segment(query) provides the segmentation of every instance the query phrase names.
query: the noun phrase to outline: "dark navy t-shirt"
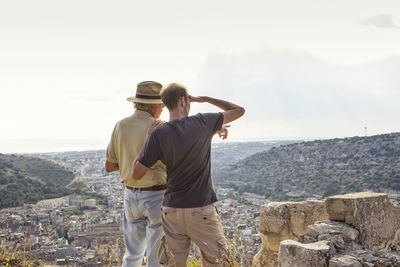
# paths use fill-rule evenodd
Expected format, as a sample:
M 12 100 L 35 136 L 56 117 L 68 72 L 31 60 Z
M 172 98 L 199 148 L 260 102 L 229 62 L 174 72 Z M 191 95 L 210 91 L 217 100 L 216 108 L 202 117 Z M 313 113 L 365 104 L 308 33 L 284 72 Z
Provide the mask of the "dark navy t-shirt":
M 196 115 L 170 121 L 154 129 L 149 138 L 141 154 L 138 159 L 140 163 L 147 167 L 153 166 L 157 160 L 161 160 L 166 166 L 167 170 L 167 189 L 164 198 L 163 205 L 168 207 L 179 208 L 190 208 L 206 206 L 217 201 L 216 195 L 212 185 L 210 161 L 211 145 L 212 138 L 216 132 L 222 128 L 223 120 L 223 113 L 198 113 Z

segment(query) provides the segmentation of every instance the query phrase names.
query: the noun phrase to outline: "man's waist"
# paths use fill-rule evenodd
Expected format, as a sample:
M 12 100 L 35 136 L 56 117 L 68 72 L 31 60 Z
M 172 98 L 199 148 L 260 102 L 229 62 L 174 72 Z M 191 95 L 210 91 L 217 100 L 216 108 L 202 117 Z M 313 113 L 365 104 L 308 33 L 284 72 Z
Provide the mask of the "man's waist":
M 158 185 L 147 187 L 133 187 L 126 185 L 125 186 L 126 188 L 130 190 L 147 191 L 154 191 L 165 190 L 167 188 L 166 185 Z

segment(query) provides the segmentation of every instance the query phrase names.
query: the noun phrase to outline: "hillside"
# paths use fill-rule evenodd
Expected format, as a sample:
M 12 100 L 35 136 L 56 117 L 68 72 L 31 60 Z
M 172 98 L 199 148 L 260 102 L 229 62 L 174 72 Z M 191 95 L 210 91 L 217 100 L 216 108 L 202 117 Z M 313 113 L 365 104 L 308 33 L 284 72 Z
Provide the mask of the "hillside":
M 55 198 L 75 193 L 84 195 L 89 193 L 86 187 L 80 184 L 77 187 L 74 183 L 72 187 L 68 187 L 74 178 L 74 174 L 63 167 L 47 160 L 37 158 L 12 155 L 8 155 L 0 154 L 0 209 L 10 207 L 20 206 L 24 204 L 35 203 L 40 200 Z
M 212 144 L 211 157 L 211 167 L 213 171 L 226 166 L 237 162 L 249 156 L 262 151 L 265 151 L 274 147 L 278 147 L 282 145 L 294 143 L 300 141 L 266 141 L 260 142 L 255 141 L 251 142 L 221 142 Z
M 93 176 L 106 175 L 104 168 L 106 150 L 90 150 L 88 151 L 73 151 L 61 152 L 41 153 L 31 154 L 29 155 L 50 160 L 55 162 L 63 166 L 74 173 L 79 177 L 88 177 Z M 273 147 L 277 147 L 282 145 L 300 142 L 296 140 L 286 140 L 284 141 L 262 141 L 240 142 L 220 142 L 212 143 L 211 158 L 211 168 L 213 172 L 218 169 L 234 163 L 256 153 L 267 150 Z
M 400 133 L 393 133 L 368 137 L 357 137 L 340 139 L 322 140 L 286 145 L 250 156 L 243 160 L 216 171 L 214 175 L 214 181 L 218 184 L 224 184 L 235 188 L 242 192 L 251 192 L 261 194 L 273 200 L 300 200 L 314 196 L 327 196 L 370 189 L 378 192 L 394 190 L 400 191 Z

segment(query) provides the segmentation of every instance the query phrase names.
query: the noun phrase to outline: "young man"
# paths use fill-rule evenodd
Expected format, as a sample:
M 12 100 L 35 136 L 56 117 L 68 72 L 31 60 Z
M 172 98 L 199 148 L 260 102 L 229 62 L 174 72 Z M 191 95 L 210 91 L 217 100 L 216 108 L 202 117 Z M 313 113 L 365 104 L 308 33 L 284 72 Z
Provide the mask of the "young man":
M 155 123 L 149 130 L 154 129 L 149 136 L 144 148 L 138 159 L 133 163 L 132 176 L 133 180 L 139 180 L 154 163 L 160 160 L 167 166 L 167 189 L 163 200 L 162 215 L 166 249 L 172 253 L 172 257 L 167 256 L 163 263 L 167 266 L 186 266 L 191 240 L 200 248 L 202 256 L 203 266 L 223 266 L 230 263 L 220 219 L 213 204 L 218 200 L 213 188 L 210 172 L 210 162 L 211 140 L 215 133 L 221 130 L 223 125 L 241 117 L 245 112 L 244 108 L 229 102 L 209 97 L 197 97 L 189 96 L 185 87 L 176 83 L 168 85 L 161 94 L 164 105 L 168 108 L 170 115 L 170 121 L 159 126 L 162 123 Z M 191 102 L 207 102 L 220 108 L 225 111 L 221 113 L 202 113 L 192 116 L 188 116 Z
M 160 94 L 162 85 L 156 82 L 148 81 L 142 82 L 137 85 L 136 95 L 127 99 L 128 101 L 133 102 L 136 110 L 133 115 L 123 119 L 116 124 L 106 154 L 106 162 L 105 167 L 107 172 L 120 171 L 121 182 L 125 184 L 124 203 L 124 238 L 126 249 L 123 261 L 122 266 L 137 267 L 142 266 L 145 249 L 147 252 L 147 266 L 156 267 L 160 266 L 158 262 L 158 253 L 162 234 L 161 215 L 161 205 L 163 196 L 165 192 L 166 174 L 165 165 L 160 162 L 155 162 L 146 174 L 140 181 L 131 179 L 131 173 L 132 163 L 137 157 L 144 143 L 147 131 L 154 121 L 159 118 L 163 108 Z

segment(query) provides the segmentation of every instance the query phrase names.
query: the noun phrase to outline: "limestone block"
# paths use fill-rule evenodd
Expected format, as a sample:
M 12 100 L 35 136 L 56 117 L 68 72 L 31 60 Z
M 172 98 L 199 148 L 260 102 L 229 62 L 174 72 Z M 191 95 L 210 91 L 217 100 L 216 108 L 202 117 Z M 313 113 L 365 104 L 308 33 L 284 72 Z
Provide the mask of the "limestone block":
M 358 237 L 359 233 L 358 230 L 344 223 L 331 221 L 326 221 L 322 222 L 318 222 L 314 224 L 307 227 L 307 235 L 309 235 L 315 238 L 318 238 L 318 236 L 323 234 L 336 235 L 341 235 L 344 241 L 347 242 L 358 241 Z
M 271 233 L 280 234 L 284 231 L 287 233 L 289 229 L 287 229 L 289 221 L 289 211 L 287 207 L 284 202 L 272 202 L 261 207 L 260 216 L 260 233 L 265 234 Z
M 362 245 L 369 249 L 378 250 L 384 248 L 389 243 L 398 242 L 398 236 L 396 236 L 396 231 L 400 230 L 400 208 L 393 206 L 386 194 L 375 193 L 371 192 L 364 192 L 360 193 L 354 193 L 345 195 L 333 196 L 326 199 L 326 209 L 330 220 L 342 221 L 355 227 L 360 232 L 359 240 Z
M 253 260 L 252 267 L 274 267 L 278 266 L 278 251 L 274 251 L 266 249 L 264 247 L 254 256 Z
M 322 234 L 318 236 L 318 241 L 322 241 L 324 240 L 329 241 L 333 244 L 336 249 L 342 249 L 342 251 L 345 247 L 345 243 L 342 236 L 339 234 Z
M 300 234 L 304 234 L 307 230 L 307 226 L 315 223 L 315 222 L 328 219 L 328 215 L 326 212 L 325 205 L 324 201 L 320 201 L 314 200 L 316 201 L 292 202 L 287 202 L 287 206 L 289 210 L 290 224 L 290 230 L 297 238 Z
M 331 248 L 329 242 L 323 241 L 318 242 L 309 244 L 303 244 L 296 241 L 290 240 L 286 240 L 281 242 L 278 257 L 278 267 L 294 267 L 292 266 L 300 267 L 327 267 L 331 256 Z
M 329 267 L 363 267 L 361 263 L 355 258 L 351 256 L 345 255 L 343 256 L 335 257 L 330 260 L 329 263 Z
M 364 250 L 363 249 L 359 250 L 347 251 L 346 254 L 355 258 L 364 266 L 390 266 L 399 267 L 400 265 L 400 257 L 394 254 L 386 252 L 387 251 L 378 251 Z
M 301 243 L 307 243 L 305 244 L 317 242 L 318 241 L 317 238 L 314 237 L 307 234 L 303 234 L 298 237 L 298 241 Z
M 312 224 L 317 221 L 325 220 L 328 218 L 323 201 L 306 201 L 302 202 L 272 202 L 262 206 L 260 213 L 260 230 L 262 234 L 266 234 L 273 233 L 285 236 L 292 236 L 292 238 L 296 238 L 301 234 L 305 233 L 308 225 Z
M 306 201 L 302 202 L 272 202 L 262 206 L 260 212 L 260 229 L 263 245 L 262 249 L 256 255 L 253 260 L 253 266 L 277 266 L 277 257 L 281 240 L 282 241 L 288 239 L 297 240 L 299 235 L 304 234 L 307 230 L 307 226 L 316 222 L 316 221 L 327 220 L 328 216 L 323 201 Z

